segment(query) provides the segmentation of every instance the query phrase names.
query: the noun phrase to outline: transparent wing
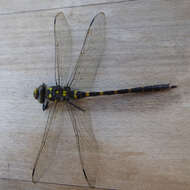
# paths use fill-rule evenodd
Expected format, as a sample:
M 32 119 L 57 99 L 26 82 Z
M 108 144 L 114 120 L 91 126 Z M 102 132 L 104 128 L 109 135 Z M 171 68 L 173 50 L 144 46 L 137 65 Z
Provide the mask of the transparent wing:
M 55 76 L 56 84 L 59 85 L 63 86 L 67 84 L 71 66 L 72 62 L 72 42 L 71 31 L 67 21 L 62 11 L 55 16 L 54 23 L 54 29 L 55 49 Z
M 103 12 L 101 12 L 95 16 L 92 21 L 87 32 L 81 51 L 81 52 L 76 65 L 69 81 L 68 86 L 72 87 L 74 89 L 89 90 L 92 88 L 93 82 L 95 78 L 97 69 L 101 60 L 102 56 L 104 52 L 105 42 L 105 16 Z
M 32 180 L 34 183 L 39 182 L 41 177 L 43 177 L 46 171 L 47 171 L 54 159 L 55 158 L 57 145 L 59 141 L 59 138 L 61 133 L 63 122 L 64 121 L 59 119 L 61 118 L 59 117 L 64 118 L 63 111 L 63 107 L 64 107 L 62 103 L 56 104 L 58 103 L 54 104 L 51 106 L 53 107 L 49 107 L 49 112 L 47 121 L 40 149 L 37 156 L 34 166 L 32 176 Z
M 90 113 L 88 110 L 82 111 L 76 108 L 69 104 L 67 104 L 67 108 L 69 112 L 70 118 L 72 122 L 74 131 L 75 133 L 77 145 L 78 147 L 81 164 L 83 171 L 84 175 L 89 186 L 94 187 L 96 183 L 97 172 L 99 163 L 98 164 L 99 158 L 99 154 L 97 142 L 93 132 L 92 126 Z M 81 105 L 76 105 L 79 106 Z

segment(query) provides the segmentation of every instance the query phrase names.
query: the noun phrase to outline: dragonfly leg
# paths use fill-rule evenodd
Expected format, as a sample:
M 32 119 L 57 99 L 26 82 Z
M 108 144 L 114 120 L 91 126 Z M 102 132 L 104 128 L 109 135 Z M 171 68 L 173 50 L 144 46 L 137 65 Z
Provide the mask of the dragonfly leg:
M 49 102 L 48 101 L 46 98 L 42 106 L 42 110 L 45 111 L 48 107 Z
M 68 103 L 77 109 L 84 112 L 86 110 L 80 107 L 68 100 Z

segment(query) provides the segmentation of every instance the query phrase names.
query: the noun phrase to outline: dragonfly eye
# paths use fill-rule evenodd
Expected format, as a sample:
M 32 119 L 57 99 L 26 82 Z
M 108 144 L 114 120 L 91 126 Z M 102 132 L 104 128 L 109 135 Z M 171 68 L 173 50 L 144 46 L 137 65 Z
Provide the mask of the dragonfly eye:
M 43 84 L 38 88 L 38 92 L 39 94 L 38 99 L 39 103 L 44 103 L 45 99 L 45 96 L 46 88 L 45 84 Z
M 38 99 L 39 95 L 39 89 L 37 88 L 36 87 L 33 93 L 34 98 L 37 99 Z
M 44 103 L 45 99 L 46 86 L 47 85 L 43 84 L 41 85 L 37 88 L 34 90 L 33 94 L 34 98 L 38 100 L 39 103 Z

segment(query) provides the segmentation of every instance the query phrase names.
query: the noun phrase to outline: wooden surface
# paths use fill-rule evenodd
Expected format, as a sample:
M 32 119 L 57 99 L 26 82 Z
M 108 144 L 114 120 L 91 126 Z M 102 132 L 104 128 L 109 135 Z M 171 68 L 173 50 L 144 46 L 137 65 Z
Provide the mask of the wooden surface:
M 190 16 L 189 12 L 190 4 L 189 0 L 166 0 L 106 1 L 73 1 L 68 0 L 62 1 L 21 1 L 1 1 L 0 16 L 0 97 L 0 189 L 36 190 L 49 189 L 70 189 L 74 190 L 85 189 L 87 185 L 81 171 L 80 164 L 73 131 L 71 125 L 64 126 L 64 131 L 61 144 L 58 148 L 58 159 L 43 180 L 45 183 L 34 185 L 30 182 L 32 169 L 40 144 L 44 129 L 47 113 L 42 112 L 41 107 L 33 98 L 32 94 L 34 88 L 43 82 L 52 83 L 54 79 L 53 67 L 54 63 L 54 53 L 53 20 L 57 12 L 63 11 L 72 29 L 73 43 L 73 62 L 76 60 L 83 42 L 85 33 L 91 20 L 95 14 L 101 11 L 105 12 L 107 21 L 106 32 L 107 37 L 106 50 L 98 72 L 96 84 L 99 89 L 114 89 L 135 87 L 141 85 L 146 85 L 171 82 L 179 87 L 168 92 L 104 97 L 88 100 L 92 108 L 93 127 L 100 149 L 100 164 L 97 179 L 97 187 L 111 189 L 190 189 L 190 130 L 189 126 L 190 94 L 189 60 L 190 46 Z

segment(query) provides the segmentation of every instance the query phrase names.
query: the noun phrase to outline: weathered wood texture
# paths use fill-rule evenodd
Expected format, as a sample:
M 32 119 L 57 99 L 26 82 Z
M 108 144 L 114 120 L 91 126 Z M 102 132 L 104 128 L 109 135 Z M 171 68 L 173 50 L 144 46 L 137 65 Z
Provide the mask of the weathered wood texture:
M 107 0 L 105 5 L 78 6 L 99 3 L 103 1 L 72 1 L 68 0 L 62 1 L 56 1 L 1 1 L 0 16 L 0 100 L 0 178 L 17 179 L 12 181 L 2 180 L 0 184 L 0 189 L 64 189 L 64 186 L 45 184 L 33 185 L 29 182 L 16 181 L 21 180 L 31 180 L 31 173 L 44 129 L 47 113 L 42 112 L 41 107 L 32 97 L 33 89 L 43 82 L 52 83 L 54 79 L 53 69 L 54 65 L 54 53 L 53 20 L 56 13 L 60 11 L 64 12 L 72 29 L 73 41 L 73 62 L 77 58 L 89 24 L 94 15 L 100 11 L 104 11 L 107 18 L 106 34 L 107 36 L 106 51 L 99 69 L 96 82 L 99 89 L 115 89 L 170 82 L 179 86 L 178 88 L 167 92 L 106 97 L 102 97 L 88 100 L 92 108 L 93 127 L 100 149 L 101 158 L 97 182 L 97 187 L 124 189 L 190 189 L 190 130 L 189 126 L 190 120 L 189 114 L 190 104 L 190 77 L 189 73 L 190 33 L 190 1 L 186 0 L 144 0 L 128 1 L 120 3 L 112 3 Z M 56 162 L 44 178 L 44 182 L 81 186 L 87 186 L 81 170 L 74 134 L 71 126 L 68 121 L 64 127 L 64 132 L 58 151 Z M 74 186 L 69 189 L 78 189 Z M 63 9 L 51 9 L 58 7 Z M 45 11 L 39 9 L 50 9 Z

